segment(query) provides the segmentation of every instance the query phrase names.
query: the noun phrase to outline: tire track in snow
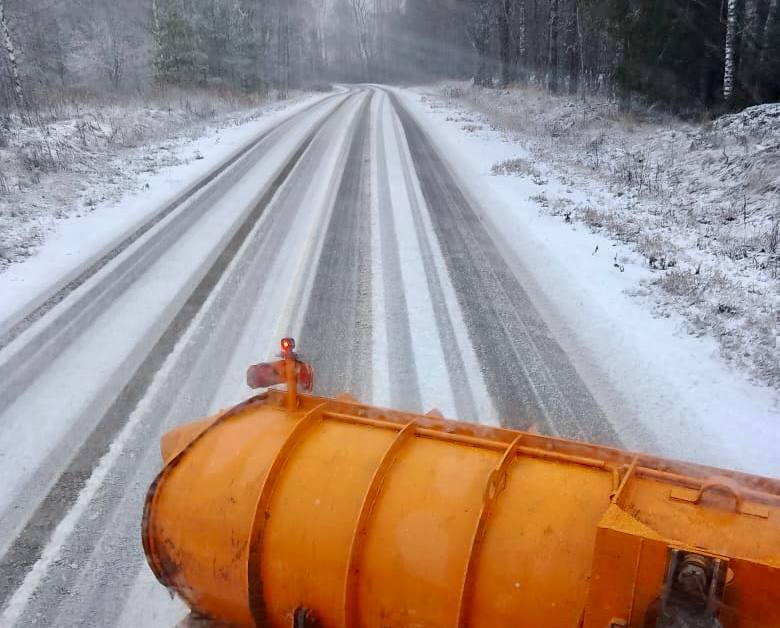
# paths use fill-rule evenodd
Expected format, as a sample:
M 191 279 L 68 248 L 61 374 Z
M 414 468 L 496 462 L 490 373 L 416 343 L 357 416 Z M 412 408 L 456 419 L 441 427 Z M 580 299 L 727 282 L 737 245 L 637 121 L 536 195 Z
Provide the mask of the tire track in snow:
M 409 198 L 411 211 L 427 284 L 440 342 L 445 362 L 444 366 L 449 377 L 457 416 L 463 420 L 479 420 L 477 408 L 469 379 L 452 320 L 447 305 L 447 301 L 435 261 L 431 243 L 423 219 L 416 178 L 406 150 L 407 146 L 402 134 L 397 117 L 393 115 L 393 127 L 399 151 L 405 184 Z
M 214 180 L 215 185 L 207 187 L 184 211 L 174 214 L 173 210 L 183 207 L 183 202 L 167 207 L 124 243 L 86 271 L 89 275 L 83 283 L 116 258 L 119 253 L 138 243 L 137 247 L 133 248 L 102 276 L 71 299 L 66 307 L 21 346 L 3 357 L 3 362 L 0 366 L 0 414 L 35 381 L 36 375 L 46 368 L 54 355 L 60 354 L 78 338 L 117 298 L 128 286 L 142 278 L 151 265 L 191 227 L 208 212 L 217 198 L 244 176 L 255 163 L 283 137 L 286 130 L 302 118 L 296 114 L 262 136 L 248 150 L 226 165 L 227 171 L 223 169 L 196 189 L 186 200 L 193 198 L 195 193 Z M 140 239 L 158 224 L 159 228 L 145 242 Z
M 74 503 L 96 464 L 108 450 L 112 442 L 145 394 L 165 360 L 189 326 L 237 253 L 252 232 L 267 207 L 323 126 L 350 98 L 346 98 L 310 132 L 268 187 L 262 197 L 233 235 L 160 338 L 81 446 L 29 519 L 27 524 L 13 542 L 0 560 L 0 571 L 5 575 L 0 584 L 0 608 L 4 605 L 23 581 L 28 571 L 38 559 L 53 531 Z
M 519 281 L 499 253 L 476 212 L 461 191 L 449 169 L 419 125 L 391 91 L 387 93 L 401 121 L 439 243 L 461 306 L 473 345 L 485 375 L 486 382 L 503 424 L 523 430 L 538 422 L 548 433 L 609 444 L 619 444 L 618 437 L 534 307 Z
M 384 324 L 387 343 L 387 355 L 385 364 L 374 364 L 375 368 L 388 370 L 389 376 L 389 401 L 393 407 L 422 412 L 422 401 L 412 343 L 406 296 L 404 290 L 397 236 L 393 216 L 393 207 L 390 194 L 384 132 L 382 122 L 386 99 L 381 99 L 378 110 L 378 122 L 376 126 L 377 194 L 377 207 L 380 250 L 372 253 L 381 257 L 384 321 L 376 320 L 375 325 Z M 382 360 L 385 356 L 376 355 L 377 360 Z
M 371 399 L 372 373 L 371 355 L 372 341 L 372 315 L 370 194 L 368 164 L 370 158 L 369 133 L 372 91 L 360 109 L 358 126 L 352 139 L 348 157 L 316 270 L 301 332 L 299 345 L 305 359 L 316 366 L 315 389 L 317 393 L 330 396 L 347 392 L 364 401 Z
M 166 204 L 157 212 L 95 261 L 86 263 L 86 267 L 77 272 L 76 276 L 68 281 L 52 294 L 44 297 L 42 302 L 14 323 L 6 326 L 8 328 L 0 334 L 0 351 L 4 348 L 36 322 L 69 296 L 75 290 L 98 272 L 173 212 L 222 175 L 238 162 L 247 157 L 264 141 L 295 119 L 336 96 L 332 95 L 305 107 L 261 133 L 202 176 Z
M 246 364 L 257 357 L 255 347 L 244 338 L 258 328 L 258 319 L 264 322 L 262 333 L 270 336 L 286 300 L 296 305 L 299 290 L 289 278 L 270 271 L 275 265 L 293 272 L 282 256 L 298 238 L 294 224 L 300 214 L 315 215 L 313 229 L 325 230 L 329 209 L 315 207 L 325 195 L 314 188 L 327 188 L 322 181 L 339 181 L 341 162 L 328 157 L 338 146 L 344 125 L 353 114 L 344 107 L 319 133 L 282 186 L 191 325 L 179 341 L 132 419 L 136 423 L 122 451 L 61 549 L 57 561 L 49 567 L 19 620 L 20 625 L 35 621 L 48 625 L 150 625 L 149 617 L 127 624 L 120 618 L 127 606 L 117 602 L 118 595 L 133 589 L 137 580 L 154 577 L 147 571 L 138 533 L 145 491 L 160 466 L 158 443 L 160 436 L 178 422 L 209 414 L 216 409 L 214 396 L 224 377 L 239 382 Z M 179 612 L 180 605 L 173 603 L 154 581 L 154 606 L 171 626 L 169 614 Z M 215 401 L 218 407 L 234 402 L 223 395 Z M 287 295 L 284 299 L 272 299 L 267 296 L 279 290 Z M 300 256 L 307 257 L 315 251 L 295 249 Z M 110 564 L 110 583 L 106 583 L 106 566 Z

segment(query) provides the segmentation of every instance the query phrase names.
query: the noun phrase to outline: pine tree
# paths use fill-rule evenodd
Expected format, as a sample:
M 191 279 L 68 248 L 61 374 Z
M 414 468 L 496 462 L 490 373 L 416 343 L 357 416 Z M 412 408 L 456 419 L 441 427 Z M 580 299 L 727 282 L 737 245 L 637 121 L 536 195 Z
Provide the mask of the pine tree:
M 190 18 L 185 14 L 181 5 L 174 0 L 165 9 L 160 10 L 159 29 L 156 35 L 157 39 L 157 46 L 154 62 L 155 73 L 158 80 L 165 83 L 183 84 L 203 82 L 205 75 L 205 66 L 197 35 Z
M 511 41 L 512 38 L 511 27 L 514 15 L 514 4 L 513 0 L 498 0 L 496 12 L 497 16 L 499 47 L 499 55 L 501 70 L 500 81 L 503 86 L 514 82 L 514 64 Z

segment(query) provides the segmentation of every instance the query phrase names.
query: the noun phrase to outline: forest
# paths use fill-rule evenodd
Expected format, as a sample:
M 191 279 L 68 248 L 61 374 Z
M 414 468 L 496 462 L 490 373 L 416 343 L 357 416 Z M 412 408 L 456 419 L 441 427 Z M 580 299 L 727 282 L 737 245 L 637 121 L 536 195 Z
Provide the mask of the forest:
M 777 0 L 0 0 L 1 57 L 0 64 L 0 109 L 40 106 L 54 99 L 145 91 L 172 85 L 265 93 L 275 89 L 283 96 L 291 87 L 319 88 L 333 82 L 424 82 L 444 78 L 471 79 L 480 86 L 533 83 L 550 91 L 585 95 L 599 92 L 615 98 L 625 110 L 637 104 L 677 112 L 723 111 L 780 99 L 780 23 Z

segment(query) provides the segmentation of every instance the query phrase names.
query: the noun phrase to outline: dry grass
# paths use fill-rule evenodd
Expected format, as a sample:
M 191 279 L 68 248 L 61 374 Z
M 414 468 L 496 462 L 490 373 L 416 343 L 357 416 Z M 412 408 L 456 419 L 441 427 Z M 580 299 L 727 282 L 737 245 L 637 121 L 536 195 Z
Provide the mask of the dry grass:
M 216 127 L 238 125 L 261 115 L 262 108 L 273 107 L 278 95 L 253 96 L 222 90 L 185 90 L 169 88 L 142 94 L 106 95 L 72 94 L 53 96 L 23 116 L 7 114 L 0 116 L 0 271 L 12 262 L 26 257 L 42 242 L 55 219 L 91 211 L 103 200 L 116 197 L 129 188 L 137 175 L 182 162 L 176 148 Z M 204 158 L 195 154 L 192 159 Z
M 541 176 L 538 170 L 528 161 L 520 158 L 517 158 L 503 161 L 492 166 L 491 171 L 492 175 L 510 175 L 536 177 Z

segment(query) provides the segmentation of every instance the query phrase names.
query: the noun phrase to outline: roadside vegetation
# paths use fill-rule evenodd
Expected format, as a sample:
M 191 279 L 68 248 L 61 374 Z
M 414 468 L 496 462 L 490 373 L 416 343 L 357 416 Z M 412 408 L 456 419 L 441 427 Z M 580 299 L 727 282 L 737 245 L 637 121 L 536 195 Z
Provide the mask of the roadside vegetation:
M 0 271 L 35 251 L 59 218 L 77 217 L 141 184 L 138 175 L 201 157 L 187 143 L 216 129 L 254 119 L 275 102 L 313 90 L 327 90 L 330 86 L 320 80 L 318 64 L 305 53 L 312 35 L 302 15 L 280 2 L 264 3 L 247 0 L 228 3 L 153 0 L 149 2 L 90 0 L 77 3 L 54 0 L 0 0 L 0 243 Z
M 460 112 L 449 117 L 467 131 L 472 127 L 496 130 L 518 145 L 518 158 L 492 165 L 492 174 L 527 177 L 540 187 L 530 199 L 541 211 L 559 217 L 564 224 L 581 225 L 629 245 L 636 253 L 638 262 L 651 271 L 653 279 L 637 289 L 638 296 L 648 299 L 659 315 L 683 314 L 689 333 L 716 337 L 725 356 L 750 372 L 758 380 L 780 387 L 780 104 L 759 105 L 711 120 L 692 122 L 650 110 L 623 113 L 613 99 L 592 97 L 583 99 L 552 95 L 543 89 L 528 87 L 487 89 L 464 83 L 449 83 L 440 87 L 436 97 Z M 586 191 L 587 202 L 574 202 L 562 191 L 572 187 Z M 636 260 L 615 258 L 612 267 L 615 273 Z

